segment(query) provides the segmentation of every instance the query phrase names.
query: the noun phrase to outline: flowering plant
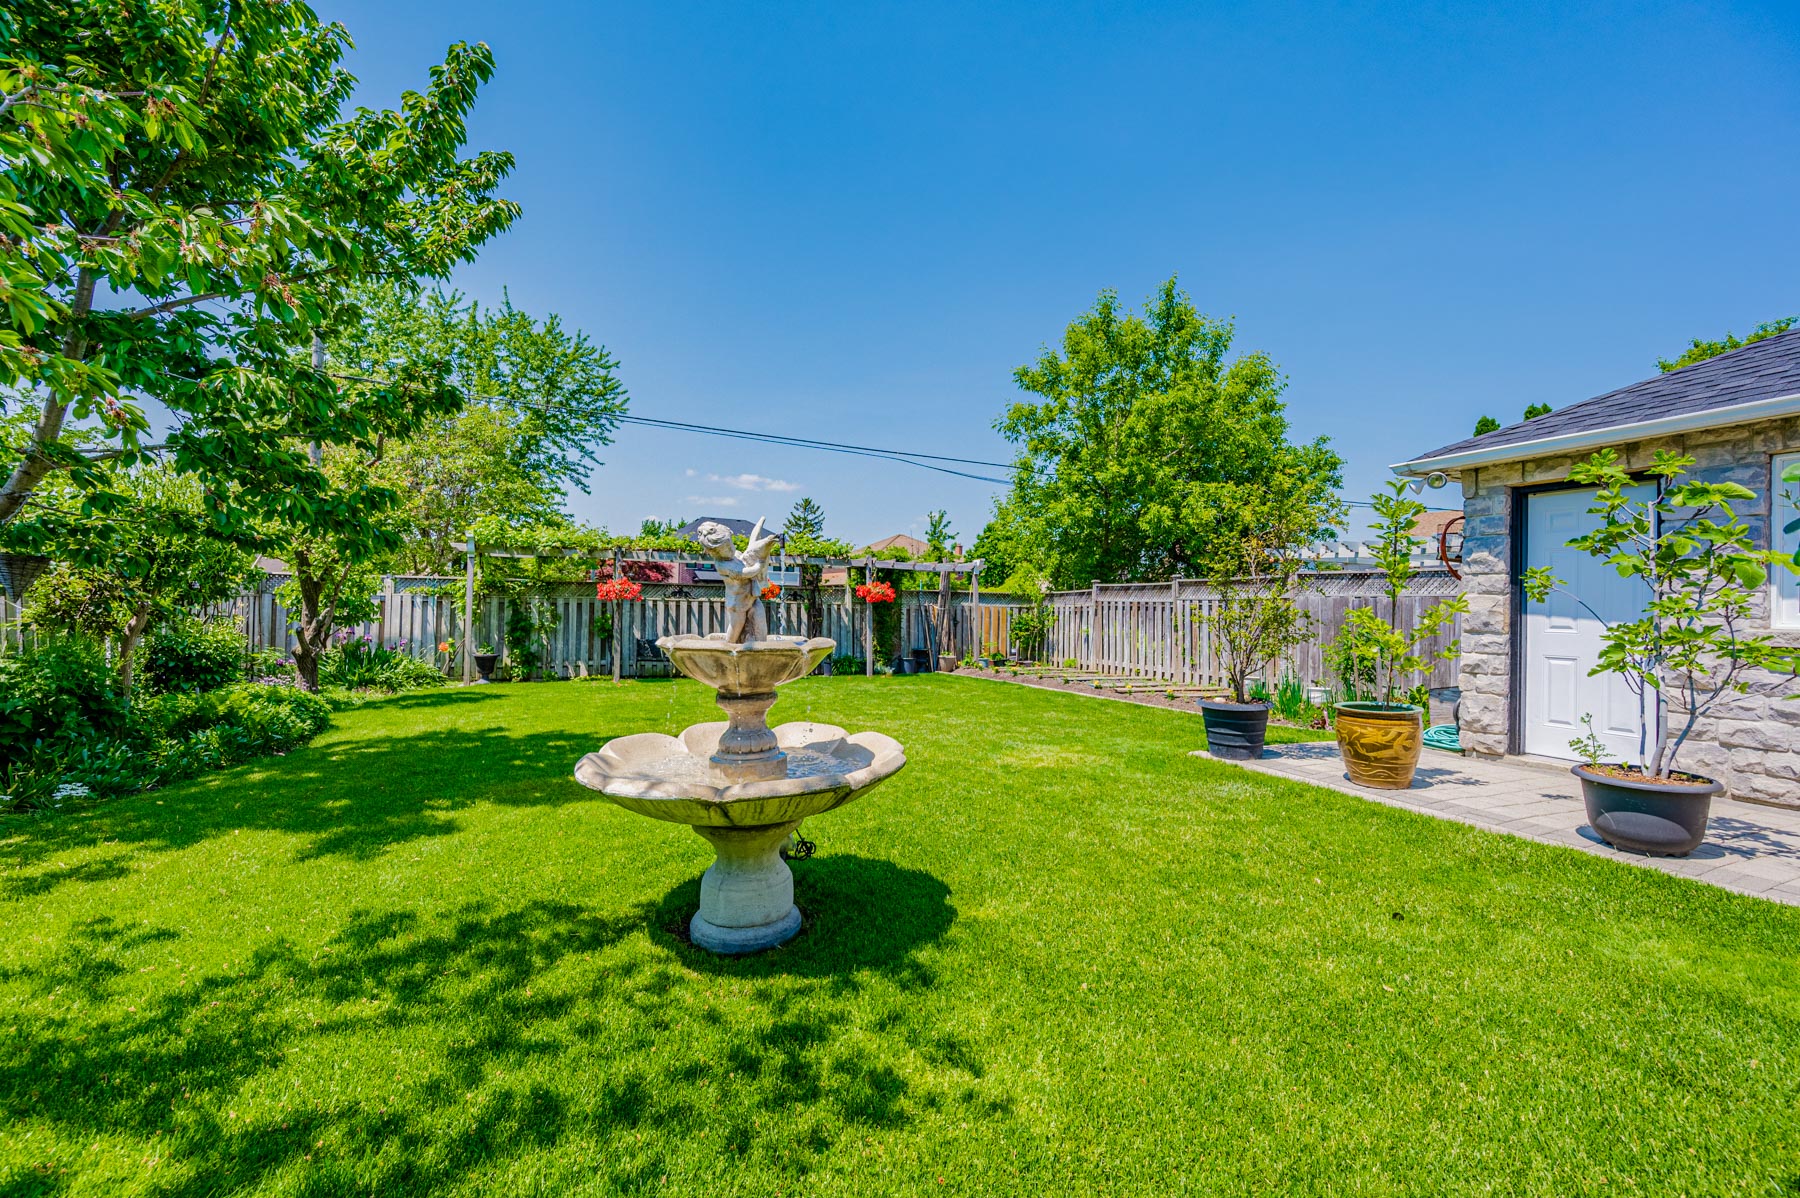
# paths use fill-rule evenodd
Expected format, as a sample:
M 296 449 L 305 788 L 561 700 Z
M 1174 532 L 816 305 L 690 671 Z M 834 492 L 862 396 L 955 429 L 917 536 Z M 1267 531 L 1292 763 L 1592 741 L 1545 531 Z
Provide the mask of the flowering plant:
M 870 604 L 895 602 L 896 598 L 895 588 L 888 582 L 876 581 L 856 586 L 855 595 L 860 599 Z
M 760 597 L 765 600 L 775 600 L 780 594 L 782 589 L 778 583 L 770 582 L 763 587 L 760 592 Z
M 633 601 L 641 599 L 642 589 L 640 584 L 628 578 L 617 578 L 604 581 L 598 583 L 596 589 L 597 598 L 601 600 L 624 601 Z

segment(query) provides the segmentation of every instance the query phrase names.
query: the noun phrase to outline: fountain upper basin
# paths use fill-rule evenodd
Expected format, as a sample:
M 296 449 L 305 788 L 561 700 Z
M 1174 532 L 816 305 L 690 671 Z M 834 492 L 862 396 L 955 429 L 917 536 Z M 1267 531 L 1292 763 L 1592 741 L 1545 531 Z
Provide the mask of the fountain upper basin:
M 734 782 L 709 777 L 709 766 L 727 722 L 692 725 L 679 738 L 654 732 L 618 737 L 580 760 L 574 773 L 580 783 L 601 792 L 619 806 L 658 819 L 700 827 L 763 827 L 797 821 L 842 806 L 898 771 L 907 762 L 900 743 L 876 731 L 849 734 L 837 726 L 795 721 L 772 729 L 779 747 L 789 755 L 794 776 Z
M 836 646 L 829 638 L 768 637 L 737 644 L 726 641 L 722 632 L 705 636 L 684 635 L 662 637 L 656 642 L 680 672 L 716 690 L 721 696 L 732 697 L 773 693 L 776 687 L 809 674 Z

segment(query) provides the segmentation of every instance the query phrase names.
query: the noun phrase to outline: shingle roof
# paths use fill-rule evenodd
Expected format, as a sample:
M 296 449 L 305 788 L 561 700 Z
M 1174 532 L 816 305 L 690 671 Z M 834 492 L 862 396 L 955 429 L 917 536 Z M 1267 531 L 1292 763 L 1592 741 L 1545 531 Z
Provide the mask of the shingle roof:
M 1627 426 L 1653 419 L 1699 413 L 1758 401 L 1800 394 L 1800 329 L 1794 329 L 1711 358 L 1483 435 L 1456 442 L 1413 459 L 1423 461 L 1476 450 L 1496 449 L 1555 436 Z

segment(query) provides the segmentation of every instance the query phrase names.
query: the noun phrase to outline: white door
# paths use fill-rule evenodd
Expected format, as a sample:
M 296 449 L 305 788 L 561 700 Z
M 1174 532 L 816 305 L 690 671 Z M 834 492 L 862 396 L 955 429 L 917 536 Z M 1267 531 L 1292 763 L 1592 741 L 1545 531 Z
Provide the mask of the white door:
M 1618 674 L 1590 675 L 1602 647 L 1603 624 L 1637 618 L 1649 598 L 1649 587 L 1639 578 L 1622 579 L 1613 567 L 1565 543 L 1597 526 L 1600 518 L 1587 512 L 1595 504 L 1592 490 L 1541 493 L 1526 498 L 1525 567 L 1547 567 L 1586 607 L 1559 589 L 1541 603 L 1525 600 L 1523 618 L 1524 707 L 1523 712 L 1523 749 L 1526 753 L 1568 760 L 1578 758 L 1568 742 L 1585 734 L 1581 717 L 1591 714 L 1593 728 L 1612 760 L 1639 762 L 1639 702 Z M 1645 484 L 1628 490 L 1636 503 L 1654 497 L 1654 487 Z

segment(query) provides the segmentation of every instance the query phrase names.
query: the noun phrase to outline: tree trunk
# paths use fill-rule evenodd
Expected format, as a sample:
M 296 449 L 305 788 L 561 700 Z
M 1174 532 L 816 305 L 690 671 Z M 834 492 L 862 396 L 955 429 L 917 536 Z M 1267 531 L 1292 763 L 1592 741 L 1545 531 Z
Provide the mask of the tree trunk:
M 346 567 L 333 586 L 328 587 L 328 580 L 314 575 L 309 554 L 296 550 L 292 565 L 301 603 L 300 619 L 296 627 L 295 666 L 301 689 L 317 692 L 319 662 L 333 632 L 336 601 L 351 567 Z
M 43 447 L 61 436 L 68 409 L 67 403 L 57 399 L 53 388 L 43 403 L 38 420 L 18 465 L 0 488 L 0 526 L 14 518 L 52 470 L 52 459 L 43 453 Z M 90 311 L 98 275 L 90 268 L 83 268 L 78 276 L 75 296 L 63 323 L 72 329 L 79 329 Z M 85 359 L 89 344 L 74 331 L 63 338 L 63 356 L 76 360 Z M 122 211 L 109 218 L 103 231 L 109 233 L 123 215 Z
M 120 660 L 118 666 L 119 691 L 129 706 L 134 684 L 134 662 L 135 652 L 149 624 L 152 612 L 149 602 L 140 602 L 124 629 L 120 641 Z

